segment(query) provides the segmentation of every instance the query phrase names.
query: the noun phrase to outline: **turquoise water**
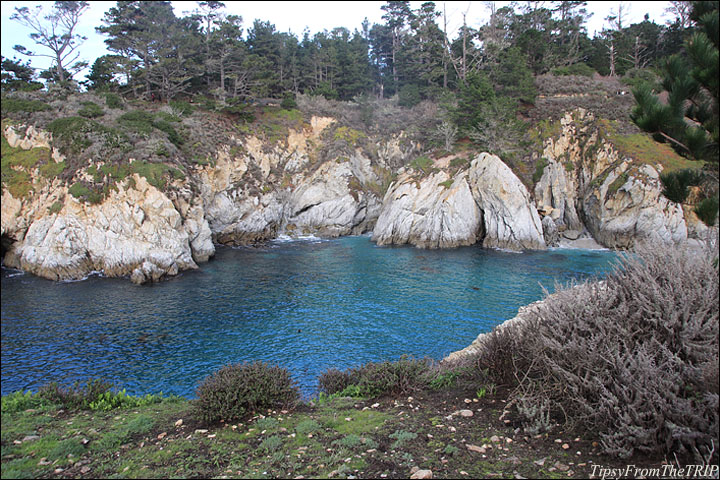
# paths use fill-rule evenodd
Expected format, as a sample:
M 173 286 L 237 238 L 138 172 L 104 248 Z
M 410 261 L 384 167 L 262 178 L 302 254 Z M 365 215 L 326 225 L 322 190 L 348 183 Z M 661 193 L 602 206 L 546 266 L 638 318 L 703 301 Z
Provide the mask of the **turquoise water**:
M 200 268 L 159 284 L 135 286 L 126 279 L 91 278 L 78 282 L 52 282 L 6 269 L 2 271 L 2 327 L 1 374 L 3 395 L 19 389 L 35 389 L 51 380 L 66 383 L 101 376 L 136 394 L 161 392 L 192 396 L 199 381 L 226 363 L 260 360 L 288 367 L 306 395 L 314 392 L 318 375 L 329 367 L 346 368 L 367 362 L 395 359 L 404 354 L 439 359 L 470 344 L 478 334 L 515 315 L 519 307 L 542 298 L 542 285 L 552 291 L 555 283 L 606 273 L 617 258 L 613 252 L 563 249 L 540 252 L 512 253 L 471 247 L 443 250 L 423 250 L 410 247 L 376 247 L 366 235 L 333 240 L 277 243 L 261 248 L 219 248 L 215 258 Z

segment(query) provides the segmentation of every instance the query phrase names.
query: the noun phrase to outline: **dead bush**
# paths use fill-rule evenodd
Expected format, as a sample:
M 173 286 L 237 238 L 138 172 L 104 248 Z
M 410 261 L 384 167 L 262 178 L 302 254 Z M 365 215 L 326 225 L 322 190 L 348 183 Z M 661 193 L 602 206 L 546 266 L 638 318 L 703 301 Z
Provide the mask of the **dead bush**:
M 605 453 L 628 457 L 637 451 L 648 453 L 686 453 L 701 457 L 718 443 L 718 342 L 718 284 L 717 249 L 701 253 L 660 245 L 649 245 L 628 256 L 604 281 L 560 291 L 546 299 L 540 308 L 533 310 L 522 327 L 523 333 L 510 340 L 499 334 L 487 355 L 497 363 L 497 368 L 511 369 L 518 382 L 512 401 L 525 416 L 531 430 L 540 423 L 547 423 L 542 408 L 530 409 L 529 405 L 546 406 L 557 418 L 577 428 L 598 433 Z M 515 348 L 511 366 L 503 353 L 506 348 Z

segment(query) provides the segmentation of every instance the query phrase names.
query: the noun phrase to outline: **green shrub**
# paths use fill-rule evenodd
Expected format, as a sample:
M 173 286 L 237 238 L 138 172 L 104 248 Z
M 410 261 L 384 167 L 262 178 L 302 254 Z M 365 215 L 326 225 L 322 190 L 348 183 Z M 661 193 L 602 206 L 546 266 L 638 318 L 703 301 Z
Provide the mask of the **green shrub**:
M 289 408 L 295 405 L 299 398 L 299 390 L 291 378 L 289 372 L 285 369 L 259 362 L 230 365 L 222 368 L 203 381 L 198 388 L 196 405 L 201 419 L 206 422 L 215 422 L 221 420 L 230 421 L 243 419 L 247 416 L 265 409 Z
M 667 172 L 660 175 L 663 186 L 663 195 L 672 201 L 678 203 L 684 203 L 689 193 L 689 187 L 699 185 L 703 178 L 702 172 L 694 169 L 685 169 L 681 170 Z
M 718 197 L 710 197 L 712 198 L 707 198 L 702 201 L 695 207 L 694 211 L 703 223 L 712 228 L 716 223 L 719 207 L 719 201 Z
M 548 164 L 547 159 L 543 157 L 541 157 L 536 164 L 536 168 L 532 178 L 533 179 L 533 183 L 535 183 L 539 182 L 542 177 L 545 168 Z
M 404 395 L 427 385 L 431 367 L 431 362 L 427 359 L 414 359 L 406 355 L 394 362 L 368 363 L 359 367 L 342 372 L 332 369 L 322 374 L 319 380 L 320 390 L 328 395 L 337 394 L 344 396 L 367 397 L 375 397 L 385 395 Z
M 331 395 L 343 391 L 350 385 L 351 377 L 349 371 L 341 371 L 332 367 L 321 374 L 318 379 L 319 387 L 319 391 Z
M 179 100 L 169 100 L 169 105 L 173 110 L 181 115 L 186 116 L 191 114 L 195 111 L 195 107 L 187 101 Z
M 551 71 L 552 75 L 559 76 L 573 76 L 575 75 L 588 77 L 592 77 L 596 72 L 593 68 L 584 63 L 578 63 L 568 66 L 564 66 L 553 68 Z
M 85 183 L 81 182 L 77 182 L 69 187 L 69 193 L 74 197 L 85 202 L 92 204 L 96 204 L 101 203 L 104 197 L 103 193 L 89 187 Z
M 102 149 L 126 148 L 128 144 L 128 140 L 121 132 L 104 126 L 94 120 L 78 116 L 58 118 L 52 121 L 47 128 L 53 135 L 53 139 L 59 143 L 64 153 L 77 154 L 88 148 L 97 141 L 102 142 Z
M 418 157 L 411 162 L 409 166 L 416 170 L 420 170 L 424 172 L 432 166 L 433 162 L 427 155 L 423 155 Z
M 100 379 L 91 379 L 83 386 L 77 381 L 71 386 L 64 387 L 55 382 L 42 386 L 38 391 L 37 396 L 54 404 L 61 405 L 68 409 L 78 409 L 89 408 L 90 404 L 96 401 L 112 387 L 110 383 Z
M 123 109 L 124 107 L 123 101 L 121 96 L 117 94 L 113 93 L 105 93 L 105 99 L 107 107 L 114 109 Z
M 50 105 L 38 100 L 31 100 L 9 97 L 3 97 L 1 103 L 2 116 L 10 113 L 27 112 L 32 113 L 42 111 L 50 110 Z
M 130 130 L 146 136 L 149 135 L 156 129 L 166 133 L 171 143 L 178 147 L 184 143 L 183 139 L 172 124 L 181 120 L 174 115 L 163 112 L 153 115 L 152 113 L 142 110 L 134 110 L 121 115 L 118 119 L 118 123 Z
M 22 411 L 33 408 L 37 408 L 43 404 L 43 399 L 29 391 L 26 392 L 18 391 L 7 395 L 3 395 L 1 399 L 1 413 L 12 413 Z
M 78 115 L 87 118 L 96 118 L 104 115 L 103 109 L 98 105 L 93 102 L 87 101 L 82 103 L 83 107 L 78 110 Z
M 296 109 L 297 107 L 297 103 L 292 95 L 289 95 L 284 97 L 280 105 L 282 109 L 289 110 Z

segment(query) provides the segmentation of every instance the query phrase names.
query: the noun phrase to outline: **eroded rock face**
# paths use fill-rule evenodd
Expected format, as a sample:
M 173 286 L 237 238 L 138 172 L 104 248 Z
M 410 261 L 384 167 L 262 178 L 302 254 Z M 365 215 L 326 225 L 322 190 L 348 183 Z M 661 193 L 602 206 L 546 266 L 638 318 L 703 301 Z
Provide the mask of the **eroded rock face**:
M 35 205 L 36 213 L 22 239 L 13 244 L 5 257 L 5 264 L 53 280 L 82 278 L 93 271 L 101 271 L 110 276 L 132 276 L 133 281 L 140 283 L 150 280 L 157 280 L 166 275 L 175 275 L 181 270 L 198 268 L 192 257 L 189 235 L 183 226 L 182 218 L 166 195 L 147 183 L 145 178 L 135 175 L 135 188 L 124 188 L 121 184 L 116 192 L 112 192 L 105 201 L 97 205 L 84 204 L 68 194 L 64 195 L 65 202 L 58 213 L 45 213 L 44 205 Z M 4 202 L 9 192 L 3 195 Z
M 455 180 L 450 180 L 447 172 L 437 172 L 418 183 L 410 176 L 405 174 L 394 184 L 384 197 L 382 209 L 371 238 L 379 245 L 398 244 L 410 244 L 425 248 L 443 248 L 474 244 L 483 237 L 482 213 L 474 199 L 465 174 L 456 176 Z
M 475 244 L 480 240 L 484 246 L 516 250 L 545 248 L 540 218 L 525 187 L 509 168 L 496 156 L 484 153 L 475 158 L 467 170 L 459 173 L 452 179 L 443 171 L 434 174 L 418 182 L 407 174 L 398 179 L 385 196 L 381 213 L 373 233 L 373 238 L 379 245 L 407 243 L 424 248 L 441 248 Z
M 2 225 L 3 245 L 9 245 L 4 264 L 53 280 L 82 278 L 95 270 L 109 276 L 128 276 L 135 283 L 157 281 L 208 260 L 215 252 L 214 242 L 234 244 L 251 244 L 276 238 L 279 234 L 296 235 L 311 234 L 331 237 L 364 232 L 372 228 L 379 213 L 381 202 L 366 186 L 379 183 L 373 164 L 362 151 L 355 151 L 346 162 L 330 161 L 312 168 L 310 157 L 312 141 L 317 141 L 322 130 L 333 123 L 333 119 L 314 117 L 309 128 L 299 132 L 291 130 L 286 142 L 269 147 L 253 136 L 240 140 L 231 138 L 234 148 L 220 146 L 213 165 L 189 169 L 186 180 L 176 180 L 166 192 L 160 191 L 138 175 L 117 185 L 100 204 L 88 204 L 74 198 L 59 180 L 50 183 L 35 171 L 31 173 L 34 186 L 31 195 L 16 199 L 4 188 L 2 196 Z M 5 133 L 17 148 L 48 148 L 52 142 L 50 135 L 28 127 L 23 134 L 10 127 Z M 86 170 L 78 172 L 78 179 L 93 181 Z
M 545 142 L 543 156 L 547 162 L 543 175 L 535 187 L 535 198 L 539 209 L 554 222 L 559 231 L 566 236 L 586 229 L 601 245 L 612 248 L 631 248 L 637 239 L 649 239 L 660 240 L 666 243 L 680 243 L 687 239 L 687 229 L 681 206 L 670 201 L 662 195 L 662 187 L 657 170 L 649 165 L 638 165 L 626 158 L 622 158 L 613 145 L 602 138 L 592 115 L 580 109 L 566 115 L 561 121 L 561 133 Z
M 513 250 L 532 249 L 542 249 L 546 248 L 540 217 L 527 189 L 507 165 L 494 155 L 482 153 L 472 162 L 468 173 L 473 195 L 484 214 L 485 237 L 482 245 L 487 248 L 500 248 Z

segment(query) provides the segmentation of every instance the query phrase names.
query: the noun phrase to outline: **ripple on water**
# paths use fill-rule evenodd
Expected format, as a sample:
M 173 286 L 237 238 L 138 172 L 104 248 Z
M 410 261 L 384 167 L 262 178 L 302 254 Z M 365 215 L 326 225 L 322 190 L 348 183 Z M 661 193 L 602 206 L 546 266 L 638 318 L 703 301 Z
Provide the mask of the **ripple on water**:
M 318 375 L 329 367 L 346 368 L 367 362 L 398 358 L 402 354 L 439 359 L 468 345 L 478 334 L 515 315 L 519 307 L 542 298 L 542 286 L 552 291 L 555 284 L 607 272 L 617 255 L 607 251 L 555 250 L 517 254 L 471 247 L 443 250 L 423 250 L 410 247 L 377 247 L 365 236 L 330 240 L 308 239 L 298 242 L 274 242 L 266 248 L 218 248 L 216 257 L 197 271 L 185 272 L 173 280 L 139 287 L 126 280 L 93 276 L 81 282 L 57 283 L 2 269 L 2 392 L 36 388 L 50 381 L 69 382 L 102 376 L 136 394 L 162 392 L 193 396 L 197 384 L 214 370 L 229 363 L 260 360 L 288 367 L 306 395 L 315 389 Z

